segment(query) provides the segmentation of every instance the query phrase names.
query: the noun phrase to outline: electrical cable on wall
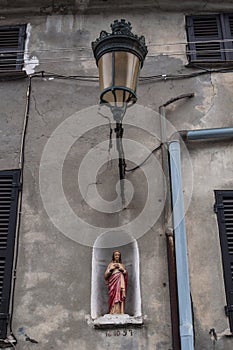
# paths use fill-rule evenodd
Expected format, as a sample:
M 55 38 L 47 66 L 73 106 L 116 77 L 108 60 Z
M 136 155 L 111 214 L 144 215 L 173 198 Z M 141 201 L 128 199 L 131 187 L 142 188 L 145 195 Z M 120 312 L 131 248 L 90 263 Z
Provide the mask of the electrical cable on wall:
M 160 74 L 156 75 L 146 76 L 139 78 L 139 83 L 147 83 L 163 81 L 174 80 L 178 80 L 191 78 L 207 74 L 216 73 L 224 73 L 233 72 L 233 66 L 231 67 L 208 69 L 209 68 L 193 65 L 194 68 L 202 69 L 201 71 L 189 73 L 189 74 Z M 98 83 L 98 76 L 89 75 L 85 76 L 81 75 L 67 75 L 55 73 L 44 71 L 39 71 L 28 76 L 32 78 L 36 77 L 40 77 L 50 79 L 62 79 L 82 81 L 85 82 L 85 81 L 89 82 Z M 27 78 L 27 75 L 17 75 L 19 74 L 9 76 L 3 75 L 2 76 L 0 71 L 0 81 L 7 81 Z
M 146 45 L 149 47 L 164 47 L 180 45 L 186 46 L 190 44 L 192 45 L 203 43 L 232 43 L 232 39 L 212 39 L 210 40 L 206 40 L 202 41 L 198 40 L 193 41 L 177 42 L 169 42 L 165 44 L 163 43 L 155 43 L 151 42 Z M 34 54 L 45 52 L 50 52 L 48 53 L 62 51 L 60 52 L 71 51 L 92 51 L 91 47 L 87 46 L 79 46 L 77 47 L 59 47 L 51 49 L 36 49 L 33 53 Z M 7 53 L 22 53 L 33 54 L 28 50 L 19 50 L 15 49 L 13 50 L 8 50 Z M 228 48 L 230 49 L 221 49 L 221 51 L 233 51 L 233 49 Z M 4 35 L 0 35 L 2 36 L 0 37 L 4 39 Z M 214 51 L 212 50 L 207 50 L 210 51 Z M 215 52 L 218 50 L 214 50 Z
M 161 142 L 160 145 L 152 150 L 150 154 L 147 156 L 145 160 L 144 160 L 138 165 L 134 167 L 129 169 L 125 168 L 125 172 L 132 172 L 136 170 L 141 167 L 141 166 L 145 164 L 145 163 L 151 156 L 151 155 L 161 148 L 162 144 Z
M 31 77 L 28 77 L 28 83 L 26 95 L 26 102 L 24 118 L 20 147 L 19 162 L 18 166 L 20 170 L 20 178 L 21 190 L 19 191 L 19 195 L 17 213 L 17 223 L 16 230 L 15 245 L 14 256 L 12 280 L 11 293 L 10 298 L 9 323 L 9 327 L 10 335 L 14 341 L 7 340 L 13 345 L 17 343 L 17 339 L 14 334 L 12 325 L 14 309 L 14 301 L 15 287 L 17 267 L 18 258 L 19 242 L 19 236 L 21 220 L 22 206 L 22 195 L 23 183 L 24 161 L 25 139 L 27 130 L 29 114 L 30 105 L 31 89 Z

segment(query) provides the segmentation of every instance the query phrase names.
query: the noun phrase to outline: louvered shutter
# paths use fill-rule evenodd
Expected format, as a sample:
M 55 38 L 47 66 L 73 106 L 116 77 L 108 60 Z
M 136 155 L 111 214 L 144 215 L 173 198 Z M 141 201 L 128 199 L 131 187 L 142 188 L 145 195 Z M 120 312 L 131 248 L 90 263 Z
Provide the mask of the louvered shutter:
M 26 32 L 26 25 L 18 25 L 16 26 L 0 26 L 0 75 L 8 75 L 14 73 L 18 73 L 25 74 L 25 71 L 22 71 L 24 60 L 24 47 Z
M 14 248 L 17 213 L 17 208 L 19 187 L 20 171 L 18 170 L 14 170 L 10 171 L 0 171 L 0 339 L 4 339 L 6 337 L 7 329 L 7 325 L 9 318 L 9 308 L 12 274 L 12 269 L 14 253 Z
M 216 15 L 210 15 L 206 16 L 190 16 L 186 18 L 186 25 L 188 41 L 188 48 L 187 52 L 188 58 L 190 62 L 220 62 L 226 59 L 224 51 L 224 46 L 222 42 L 223 36 L 221 25 L 220 16 Z
M 225 41 L 224 46 L 225 44 L 225 51 L 226 59 L 230 61 L 233 61 L 233 14 L 222 14 L 221 17 L 224 34 Z
M 224 276 L 225 288 L 227 305 L 225 308 L 226 314 L 229 318 L 230 328 L 231 332 L 233 332 L 233 191 L 215 191 L 215 200 L 216 198 L 215 206 L 215 210 L 217 217 L 219 229 L 220 243 L 221 247 L 222 257 Z

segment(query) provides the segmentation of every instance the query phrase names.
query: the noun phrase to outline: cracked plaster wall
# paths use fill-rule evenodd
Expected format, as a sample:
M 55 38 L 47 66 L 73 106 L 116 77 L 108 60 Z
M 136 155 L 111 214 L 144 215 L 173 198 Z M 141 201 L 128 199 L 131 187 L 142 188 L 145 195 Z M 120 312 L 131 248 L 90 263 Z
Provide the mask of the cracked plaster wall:
M 90 314 L 91 268 L 92 248 L 70 240 L 54 226 L 46 213 L 40 196 L 39 181 L 39 167 L 44 146 L 57 126 L 76 112 L 97 104 L 99 91 L 97 83 L 43 78 L 33 78 L 28 128 L 26 136 L 23 202 L 13 328 L 19 341 L 18 350 L 28 349 L 25 334 L 37 340 L 41 350 L 56 349 L 70 350 L 75 349 L 146 349 L 171 349 L 171 332 L 165 237 L 162 227 L 162 217 L 138 240 L 141 276 L 142 310 L 146 324 L 140 329 L 133 329 L 133 335 L 107 337 L 105 331 L 95 330 L 87 324 L 86 316 Z M 185 198 L 191 287 L 194 308 L 196 349 L 232 349 L 232 340 L 223 335 L 229 325 L 223 311 L 225 301 L 216 218 L 212 209 L 214 201 L 213 189 L 232 189 L 232 144 L 228 142 L 191 143 L 183 154 L 184 194 Z M 109 29 L 108 25 L 116 18 L 126 18 L 132 22 L 134 31 L 145 35 L 149 50 L 141 76 L 164 74 L 188 74 L 193 70 L 186 68 L 184 13 L 150 12 L 146 11 L 110 14 L 101 12 L 91 15 L 6 18 L 1 20 L 1 24 L 30 23 L 31 29 L 29 48 L 31 56 L 37 57 L 40 64 L 36 69 L 67 75 L 98 75 L 90 48 L 90 42 L 97 37 L 101 29 Z M 145 118 L 150 113 L 141 114 L 151 128 L 160 129 L 156 114 L 160 105 L 176 95 L 194 91 L 195 97 L 188 101 L 181 101 L 167 107 L 167 117 L 177 130 L 232 126 L 232 73 L 220 74 L 208 74 L 194 78 L 145 83 L 140 83 L 138 89 L 138 104 L 155 111 L 155 118 Z M 92 225 L 104 225 L 111 228 L 138 216 L 146 202 L 147 194 L 147 182 L 142 170 L 132 173 L 130 177 L 135 189 L 135 195 L 129 209 L 124 213 L 103 214 L 90 208 L 77 188 L 77 173 L 82 160 L 90 149 L 100 142 L 109 138 L 109 126 L 90 130 L 74 142 L 67 155 L 63 169 L 63 187 L 68 201 L 75 213 Z M 1 169 L 17 168 L 18 164 L 21 134 L 25 109 L 27 81 L 0 82 L 1 98 L 1 148 L 0 163 Z M 106 149 L 106 164 L 101 170 L 96 181 L 98 189 L 107 201 L 116 197 L 115 184 L 117 180 L 117 162 L 110 159 Z M 158 145 L 158 139 L 135 127 L 126 126 L 124 136 L 136 140 L 152 149 Z M 220 337 L 214 345 L 209 333 L 209 328 L 215 328 Z M 157 187 L 162 189 L 162 180 L 155 170 L 154 180 Z M 154 206 L 156 211 L 163 199 L 159 191 Z M 155 156 L 161 162 L 159 151 Z M 173 128 L 169 127 L 169 133 L 174 132 Z M 63 208 L 58 208 L 61 216 Z

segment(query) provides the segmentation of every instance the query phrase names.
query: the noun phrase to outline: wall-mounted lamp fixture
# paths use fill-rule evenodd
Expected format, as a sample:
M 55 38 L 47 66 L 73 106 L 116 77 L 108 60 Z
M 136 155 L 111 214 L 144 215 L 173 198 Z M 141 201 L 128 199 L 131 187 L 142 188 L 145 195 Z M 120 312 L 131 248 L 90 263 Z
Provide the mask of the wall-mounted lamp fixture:
M 115 127 L 117 148 L 119 155 L 119 172 L 120 180 L 125 179 L 125 170 L 126 166 L 122 141 L 123 133 L 122 120 L 128 107 L 132 105 L 137 101 L 136 90 L 140 71 L 147 53 L 147 49 L 144 36 L 137 36 L 131 32 L 131 23 L 121 19 L 120 21 L 116 20 L 111 25 L 112 33 L 101 31 L 100 36 L 92 43 L 92 47 L 94 55 L 99 72 L 99 80 L 101 93 L 100 96 L 100 103 L 105 104 L 110 107 L 113 117 L 116 122 L 116 129 Z M 122 203 L 124 205 L 125 201 L 124 190 L 124 183 L 122 180 L 120 183 Z
M 108 104 L 111 109 L 116 122 L 122 121 L 126 108 L 135 103 L 137 99 L 136 92 L 140 70 L 142 66 L 147 53 L 147 49 L 144 36 L 137 36 L 131 32 L 131 23 L 121 19 L 120 21 L 116 20 L 111 25 L 112 33 L 101 31 L 100 35 L 92 45 L 93 51 L 99 71 L 99 80 L 101 93 L 100 96 L 100 102 Z

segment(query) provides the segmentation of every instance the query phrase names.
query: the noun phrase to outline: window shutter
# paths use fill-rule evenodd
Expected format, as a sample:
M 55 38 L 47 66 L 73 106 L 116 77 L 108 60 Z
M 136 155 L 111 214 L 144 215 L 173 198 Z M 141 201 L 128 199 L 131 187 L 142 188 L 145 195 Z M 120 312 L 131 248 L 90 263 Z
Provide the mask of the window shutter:
M 0 75 L 7 75 L 18 72 L 25 74 L 25 71 L 22 71 L 24 60 L 24 45 L 26 34 L 26 25 L 19 25 L 15 26 L 0 26 Z
M 224 31 L 225 45 L 225 51 L 226 59 L 230 61 L 233 61 L 233 14 L 222 14 L 221 16 L 223 31 Z
M 13 170 L 9 171 L 0 171 L 0 339 L 6 338 L 7 332 L 7 325 L 9 318 L 9 307 L 11 287 L 12 273 L 14 250 L 15 234 L 17 215 L 17 209 L 20 174 L 20 170 Z
M 223 38 L 220 19 L 219 15 L 211 15 L 207 16 L 188 16 L 186 19 L 186 25 L 188 41 L 188 51 L 187 51 L 189 62 L 217 62 L 225 60 L 224 46 L 222 42 Z
M 215 210 L 217 217 L 219 229 L 220 243 L 221 247 L 224 277 L 227 305 L 225 308 L 226 314 L 229 318 L 230 328 L 231 332 L 233 332 L 233 191 L 221 191 L 215 190 L 215 197 L 216 200 L 215 205 Z

